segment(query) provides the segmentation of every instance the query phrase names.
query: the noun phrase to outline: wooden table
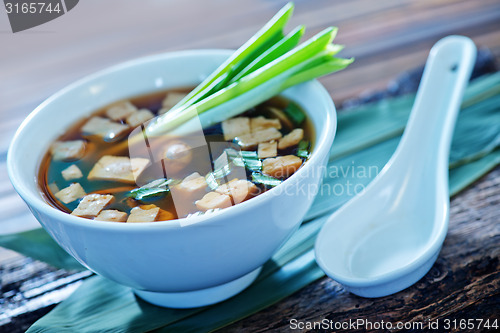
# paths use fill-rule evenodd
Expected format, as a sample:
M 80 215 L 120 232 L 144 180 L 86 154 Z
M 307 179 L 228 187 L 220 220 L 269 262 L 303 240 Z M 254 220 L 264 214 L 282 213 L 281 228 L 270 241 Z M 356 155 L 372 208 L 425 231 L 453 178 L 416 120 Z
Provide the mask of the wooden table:
M 14 131 L 33 108 L 50 95 L 71 82 L 107 66 L 136 57 L 167 51 L 200 48 L 236 48 L 273 15 L 285 2 L 281 0 L 153 1 L 86 0 L 79 3 L 72 11 L 53 21 L 28 31 L 12 34 L 4 11 L 0 15 L 0 233 L 32 228 L 37 223 L 11 187 L 6 174 L 6 150 Z M 500 169 L 498 167 L 452 200 L 450 230 L 439 259 L 430 272 L 414 286 L 393 296 L 374 300 L 360 298 L 347 293 L 338 284 L 326 278 L 314 283 L 275 305 L 229 327 L 223 331 L 289 331 L 291 319 L 314 321 L 359 319 L 414 322 L 439 319 L 498 318 L 500 311 L 500 231 L 499 227 Z M 345 100 L 360 94 L 384 88 L 399 73 L 423 64 L 430 48 L 441 37 L 451 34 L 462 34 L 471 37 L 479 47 L 489 48 L 496 58 L 500 59 L 500 0 L 350 0 L 297 0 L 295 13 L 289 28 L 300 23 L 307 24 L 309 36 L 330 25 L 341 27 L 336 42 L 347 45 L 343 55 L 356 57 L 356 62 L 348 70 L 321 80 L 339 107 Z M 0 248 L 0 266 L 2 295 L 0 299 L 0 332 L 22 331 L 69 295 L 88 274 L 60 270 Z

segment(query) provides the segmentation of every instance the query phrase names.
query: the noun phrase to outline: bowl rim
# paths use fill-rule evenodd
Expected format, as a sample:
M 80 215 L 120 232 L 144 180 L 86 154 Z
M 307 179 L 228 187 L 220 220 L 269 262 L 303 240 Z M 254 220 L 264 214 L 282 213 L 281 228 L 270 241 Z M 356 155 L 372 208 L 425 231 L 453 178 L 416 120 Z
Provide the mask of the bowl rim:
M 168 52 L 136 58 L 110 66 L 86 76 L 64 87 L 46 99 L 31 112 L 23 121 L 17 130 L 9 146 L 7 157 L 7 169 L 10 180 L 15 190 L 30 207 L 52 218 L 69 224 L 91 228 L 123 231 L 128 230 L 138 231 L 136 230 L 177 229 L 187 226 L 205 226 L 216 220 L 221 214 L 229 218 L 250 207 L 255 206 L 276 194 L 275 187 L 251 199 L 235 205 L 210 214 L 189 217 L 189 222 L 185 222 L 187 218 L 164 221 L 157 221 L 153 223 L 138 223 L 128 224 L 124 227 L 124 223 L 92 220 L 90 224 L 88 219 L 72 215 L 62 211 L 51 205 L 40 196 L 35 194 L 27 183 L 33 181 L 33 178 L 23 179 L 16 170 L 16 165 L 19 161 L 18 145 L 21 137 L 28 134 L 24 130 L 36 115 L 43 112 L 52 102 L 64 95 L 71 92 L 92 81 L 106 75 L 150 62 L 161 61 L 169 61 L 169 58 L 195 56 L 230 56 L 234 50 L 226 49 L 195 49 L 189 50 Z M 316 164 L 321 164 L 321 159 L 327 157 L 336 132 L 337 119 L 335 107 L 331 97 L 323 85 L 316 80 L 312 80 L 296 86 L 311 85 L 322 98 L 325 112 L 324 128 L 320 131 L 314 126 L 315 140 L 315 148 L 309 157 L 308 162 L 279 186 L 282 192 L 286 192 L 286 188 L 290 188 L 303 175 Z M 306 113 L 310 113 L 306 106 L 303 106 Z M 37 161 L 37 171 L 41 162 Z M 39 178 L 35 173 L 34 178 Z

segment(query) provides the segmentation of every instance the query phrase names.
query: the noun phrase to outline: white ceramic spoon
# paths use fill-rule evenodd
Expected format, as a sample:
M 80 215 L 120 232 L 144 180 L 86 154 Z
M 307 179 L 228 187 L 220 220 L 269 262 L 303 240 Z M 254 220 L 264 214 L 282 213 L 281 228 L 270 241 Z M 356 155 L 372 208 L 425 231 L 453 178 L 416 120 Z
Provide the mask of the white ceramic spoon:
M 450 144 L 464 89 L 467 84 L 476 57 L 476 48 L 470 39 L 460 36 L 449 36 L 436 43 L 430 52 L 408 124 L 395 153 L 377 177 L 359 194 L 330 217 L 318 235 L 315 246 L 316 260 L 325 273 L 355 294 L 366 297 L 379 297 L 389 295 L 409 287 L 426 274 L 436 260 L 447 232 L 449 214 L 448 166 Z

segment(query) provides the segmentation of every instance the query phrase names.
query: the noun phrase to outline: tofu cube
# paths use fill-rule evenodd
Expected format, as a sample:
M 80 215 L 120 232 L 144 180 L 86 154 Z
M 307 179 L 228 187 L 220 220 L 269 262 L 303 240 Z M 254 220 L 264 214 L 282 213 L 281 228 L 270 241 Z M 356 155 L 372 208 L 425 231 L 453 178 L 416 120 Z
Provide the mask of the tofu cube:
M 250 133 L 250 121 L 248 117 L 238 117 L 229 119 L 222 122 L 222 129 L 224 136 L 224 140 L 228 141 L 233 139 L 236 137 Z
M 234 204 L 237 204 L 249 199 L 258 192 L 257 186 L 250 181 L 246 180 L 233 179 L 229 182 L 218 187 L 216 190 L 217 193 L 228 195 L 231 197 Z
M 179 184 L 173 188 L 175 195 L 184 196 L 188 200 L 192 200 L 201 198 L 205 194 L 208 187 L 205 177 L 196 172 L 186 177 L 180 184 Z
M 297 128 L 292 131 L 279 140 L 278 147 L 280 149 L 284 149 L 297 145 L 303 139 L 303 135 L 304 135 L 303 129 Z
M 154 205 L 142 205 L 132 209 L 129 216 L 127 220 L 127 224 L 128 223 L 154 222 L 159 214 L 160 210 L 160 208 Z
M 82 178 L 83 176 L 82 172 L 81 171 L 75 164 L 72 165 L 62 171 L 61 173 L 64 179 L 68 181 L 70 180 Z
M 229 195 L 223 194 L 216 192 L 209 192 L 200 200 L 196 201 L 196 207 L 201 211 L 206 211 L 212 209 L 221 209 L 229 207 L 232 205 L 231 199 Z
M 108 141 L 112 141 L 117 139 L 121 137 L 127 133 L 130 128 L 128 125 L 117 123 L 105 118 L 96 116 L 89 119 L 86 124 L 82 128 L 82 132 L 86 135 L 94 135 L 101 136 L 104 140 Z
M 169 92 L 162 102 L 162 111 L 163 109 L 165 110 L 163 113 L 169 110 L 184 98 L 187 94 L 178 92 Z
M 86 147 L 85 141 L 81 140 L 73 140 L 71 141 L 58 141 L 52 144 L 50 149 L 52 156 L 53 160 L 61 160 L 66 161 L 71 160 L 75 160 L 79 159 L 83 157 L 85 152 L 85 145 Z
M 237 137 L 238 140 L 241 147 L 246 150 L 254 148 L 260 143 L 266 142 L 279 139 L 283 136 L 276 128 L 268 128 L 260 131 L 242 135 Z
M 135 181 L 142 173 L 150 163 L 150 160 L 145 158 L 131 158 L 130 160 L 132 172 L 134 180 Z
M 86 193 L 82 187 L 79 183 L 74 183 L 72 184 L 56 193 L 55 192 L 55 197 L 65 204 L 71 203 L 72 202 L 86 195 Z
M 268 119 L 262 116 L 258 116 L 250 119 L 250 126 L 251 132 L 257 132 L 268 128 L 272 128 L 281 129 L 281 124 L 279 120 L 280 119 Z
M 138 176 L 142 173 L 149 163 L 149 160 L 144 158 L 131 158 L 124 156 L 117 156 L 105 155 L 99 159 L 90 172 L 88 176 L 88 180 L 113 180 L 133 184 Z
M 172 198 L 174 202 L 176 214 L 180 217 L 184 217 L 187 215 L 196 211 L 195 201 L 203 197 L 207 193 L 208 187 L 205 177 L 202 176 L 196 172 L 184 178 L 180 184 L 171 187 L 171 192 Z
M 271 141 L 271 142 L 258 143 L 258 157 L 261 159 L 278 156 L 277 155 L 277 149 L 278 143 L 275 141 Z
M 102 210 L 95 218 L 95 220 L 103 221 L 120 222 L 126 222 L 127 220 L 128 215 L 127 213 L 116 210 Z
M 90 194 L 84 197 L 77 207 L 71 214 L 77 216 L 91 218 L 98 216 L 101 211 L 108 205 L 112 202 L 114 198 L 113 195 Z
M 276 178 L 284 178 L 288 177 L 294 173 L 302 164 L 302 159 L 294 155 L 288 155 L 284 156 L 280 156 L 275 158 L 268 158 L 263 161 L 262 166 L 263 173 Z
M 126 121 L 130 126 L 135 127 L 140 125 L 154 118 L 154 115 L 150 110 L 146 109 L 141 109 L 129 115 L 126 119 Z
M 113 120 L 118 121 L 126 118 L 132 114 L 137 111 L 137 108 L 132 104 L 128 101 L 124 101 L 124 102 L 119 103 L 112 106 L 108 109 L 106 111 L 106 116 Z

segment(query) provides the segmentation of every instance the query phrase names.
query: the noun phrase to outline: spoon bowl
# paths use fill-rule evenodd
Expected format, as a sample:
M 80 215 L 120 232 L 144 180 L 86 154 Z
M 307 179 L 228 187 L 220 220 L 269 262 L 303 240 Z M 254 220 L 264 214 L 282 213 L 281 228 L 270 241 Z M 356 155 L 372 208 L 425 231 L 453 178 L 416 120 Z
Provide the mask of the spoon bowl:
M 447 232 L 449 216 L 448 161 L 451 139 L 462 96 L 474 64 L 476 49 L 471 39 L 460 36 L 450 36 L 439 41 L 431 50 L 406 130 L 394 154 L 378 176 L 359 194 L 330 217 L 318 235 L 315 247 L 317 262 L 326 274 L 355 294 L 366 297 L 381 297 L 403 290 L 416 282 L 428 272 L 437 258 Z

